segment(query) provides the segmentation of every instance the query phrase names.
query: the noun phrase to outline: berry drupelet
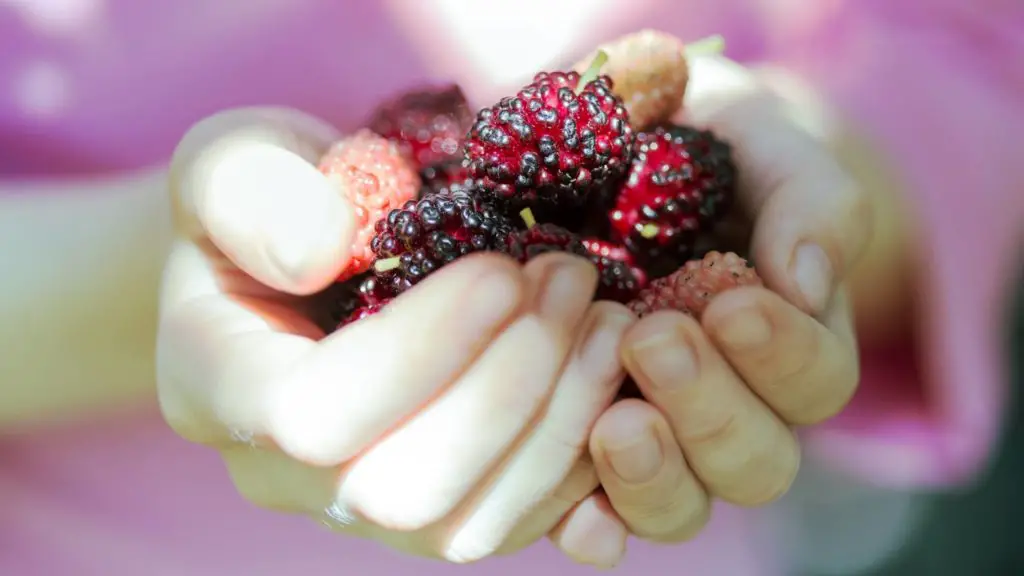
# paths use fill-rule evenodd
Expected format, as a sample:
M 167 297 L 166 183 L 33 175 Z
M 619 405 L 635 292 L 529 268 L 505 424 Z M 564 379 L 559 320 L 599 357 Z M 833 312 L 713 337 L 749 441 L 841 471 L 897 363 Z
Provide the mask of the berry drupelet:
M 368 130 L 361 130 L 333 144 L 320 160 L 318 167 L 339 194 L 347 200 L 352 207 L 356 225 L 356 233 L 352 243 L 350 261 L 337 279 L 343 281 L 366 271 L 372 265 L 373 255 L 369 245 L 375 229 L 375 223 L 393 209 L 416 197 L 421 186 L 420 179 L 406 157 L 394 143 Z
M 598 73 L 607 56 L 601 53 L 582 76 L 575 72 L 542 72 L 516 94 L 480 111 L 467 137 L 464 148 L 466 161 L 480 193 L 495 201 L 510 214 L 525 206 L 546 212 L 552 208 L 568 208 L 580 206 L 589 194 L 624 177 L 629 167 L 632 151 L 633 129 L 621 100 L 613 92 L 611 79 Z
M 634 265 L 632 257 L 625 248 L 599 239 L 584 239 L 583 243 L 590 255 L 590 259 L 598 269 L 599 277 L 597 292 L 595 298 L 599 300 L 610 300 L 622 303 L 627 303 L 634 299 L 646 285 L 647 281 L 645 272 Z
M 371 249 L 376 254 L 374 290 L 381 294 L 400 294 L 445 265 L 469 253 L 483 251 L 504 251 L 512 226 L 509 220 L 489 206 L 460 189 L 455 189 L 446 194 L 429 194 L 418 200 L 406 203 L 401 209 L 390 212 L 386 219 L 379 221 L 376 226 L 376 234 L 371 242 Z
M 589 258 L 589 253 L 580 238 L 573 233 L 557 225 L 549 223 L 537 223 L 531 209 L 523 209 L 520 215 L 527 228 L 513 232 L 508 238 L 507 245 L 507 251 L 510 256 L 524 264 L 533 258 L 548 252 L 565 252 Z
M 762 279 L 746 260 L 732 252 L 724 253 L 711 251 L 702 258 L 689 261 L 680 269 L 666 277 L 655 280 L 646 288 L 629 304 L 629 308 L 640 317 L 661 310 L 677 310 L 699 319 L 712 299 L 719 294 L 731 289 L 743 286 L 763 286 Z
M 609 216 L 614 236 L 619 240 L 645 265 L 664 260 L 673 269 L 692 255 L 693 245 L 699 232 L 708 229 L 720 218 L 731 202 L 735 193 L 737 172 L 732 157 L 731 147 L 709 131 L 682 126 L 663 125 L 637 135 L 630 173 Z
M 377 108 L 370 121 L 369 129 L 396 143 L 410 158 L 418 169 L 446 163 L 461 157 L 462 139 L 472 124 L 474 116 L 460 87 L 455 84 L 431 88 L 423 88 L 405 93 Z
M 336 329 L 340 329 L 347 325 L 358 321 L 378 313 L 388 304 L 390 300 L 382 300 L 384 301 L 363 304 L 355 308 L 346 318 L 339 322 Z

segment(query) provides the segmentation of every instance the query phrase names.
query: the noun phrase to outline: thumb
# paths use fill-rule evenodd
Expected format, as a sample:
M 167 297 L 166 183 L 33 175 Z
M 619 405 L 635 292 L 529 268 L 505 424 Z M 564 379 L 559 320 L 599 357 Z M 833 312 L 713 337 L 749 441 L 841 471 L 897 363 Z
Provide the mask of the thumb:
M 339 137 L 334 129 L 322 122 L 291 109 L 247 108 L 214 115 L 200 122 L 186 134 L 172 158 L 169 180 L 178 231 L 204 249 L 216 265 L 226 260 L 260 282 L 280 291 L 295 294 L 312 294 L 330 283 L 348 262 L 355 229 L 354 210 L 314 165 L 323 151 Z

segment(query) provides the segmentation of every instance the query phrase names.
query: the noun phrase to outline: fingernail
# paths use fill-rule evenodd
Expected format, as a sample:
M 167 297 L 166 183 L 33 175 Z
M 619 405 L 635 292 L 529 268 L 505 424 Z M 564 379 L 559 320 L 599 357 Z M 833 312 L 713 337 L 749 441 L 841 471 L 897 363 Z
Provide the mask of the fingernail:
M 570 313 L 576 303 L 583 298 L 589 299 L 588 291 L 592 288 L 592 278 L 595 273 L 593 266 L 584 259 L 575 257 L 564 257 L 551 264 L 535 295 L 535 307 L 539 315 L 547 317 L 560 317 Z
M 772 328 L 762 311 L 755 306 L 750 306 L 735 310 L 728 314 L 715 328 L 720 341 L 727 347 L 737 351 L 755 348 L 765 345 L 772 338 Z
M 659 472 L 663 464 L 663 456 L 659 439 L 646 422 L 642 426 L 635 429 L 624 428 L 616 433 L 616 438 L 611 439 L 604 445 L 608 462 L 613 472 L 628 484 L 641 484 L 651 481 Z
M 696 378 L 698 371 L 696 358 L 691 345 L 681 332 L 681 328 L 676 327 L 658 332 L 632 346 L 630 350 L 635 366 L 646 378 L 651 385 L 657 388 L 671 388 L 680 386 Z
M 827 255 L 820 247 L 814 244 L 804 243 L 796 249 L 790 272 L 809 306 L 814 310 L 819 312 L 825 309 L 830 298 L 832 289 L 832 267 Z

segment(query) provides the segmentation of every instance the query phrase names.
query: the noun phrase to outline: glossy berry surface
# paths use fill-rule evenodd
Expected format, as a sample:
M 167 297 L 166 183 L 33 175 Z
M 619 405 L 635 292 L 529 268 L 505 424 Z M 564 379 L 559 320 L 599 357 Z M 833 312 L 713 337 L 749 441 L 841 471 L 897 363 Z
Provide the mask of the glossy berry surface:
M 573 233 L 557 225 L 548 223 L 530 225 L 527 229 L 517 231 L 510 235 L 508 241 L 508 253 L 523 264 L 542 254 L 550 252 L 565 252 L 589 258 L 589 253 L 580 238 Z
M 612 81 L 606 76 L 598 76 L 576 92 L 581 78 L 576 72 L 543 72 L 515 95 L 479 112 L 465 142 L 465 158 L 480 191 L 512 211 L 524 206 L 540 209 L 545 204 L 566 208 L 580 205 L 590 193 L 624 177 L 629 167 L 632 153 L 633 130 L 622 102 L 612 91 Z
M 709 228 L 722 216 L 734 197 L 736 185 L 736 170 L 730 146 L 707 131 L 681 126 L 665 125 L 637 135 L 632 163 L 628 178 L 619 193 L 609 217 L 614 236 L 644 263 L 665 258 L 677 266 L 690 257 L 698 233 Z
M 459 189 L 446 194 L 429 194 L 418 200 L 406 203 L 401 209 L 392 211 L 386 218 L 377 223 L 376 232 L 370 247 L 378 259 L 374 268 L 376 289 L 385 294 L 400 294 L 442 267 L 467 254 L 482 251 L 505 251 L 512 226 L 510 221 L 491 207 Z
M 634 299 L 647 284 L 647 276 L 644 271 L 634 265 L 632 257 L 625 248 L 599 239 L 588 238 L 583 240 L 584 245 L 589 253 L 592 261 L 599 271 L 598 284 L 595 298 L 599 300 L 610 300 L 622 303 L 627 303 Z

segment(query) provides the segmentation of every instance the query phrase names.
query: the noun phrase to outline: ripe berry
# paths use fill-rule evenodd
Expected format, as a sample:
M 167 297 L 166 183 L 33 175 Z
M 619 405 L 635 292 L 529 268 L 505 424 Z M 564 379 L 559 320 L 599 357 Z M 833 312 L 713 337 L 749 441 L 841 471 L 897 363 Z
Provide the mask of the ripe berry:
M 746 260 L 731 252 L 723 254 L 715 250 L 706 254 L 704 258 L 689 261 L 681 268 L 667 277 L 655 280 L 629 304 L 629 308 L 640 317 L 661 310 L 677 310 L 691 315 L 699 319 L 710 301 L 717 295 L 727 290 L 741 286 L 759 286 L 763 284 L 761 279 L 753 268 L 749 266 Z
M 445 265 L 471 252 L 505 250 L 512 225 L 507 219 L 485 203 L 471 196 L 463 190 L 455 189 L 446 194 L 429 194 L 417 201 L 408 202 L 400 209 L 391 211 L 386 218 L 378 222 L 370 247 L 378 259 L 374 266 L 377 288 L 387 294 L 400 294 Z
M 527 228 L 512 233 L 508 238 L 508 253 L 515 259 L 524 263 L 539 255 L 550 252 L 565 252 L 589 258 L 590 254 L 579 237 L 566 229 L 551 223 L 537 223 L 530 209 L 524 209 L 521 214 Z
M 602 300 L 610 300 L 623 303 L 631 302 L 645 286 L 647 281 L 646 274 L 640 269 L 634 266 L 632 258 L 625 248 L 597 239 L 584 239 L 583 243 L 599 272 L 599 280 L 595 299 Z
M 606 76 L 597 76 L 606 56 L 599 57 L 582 77 L 575 72 L 542 72 L 516 94 L 480 111 L 465 143 L 465 158 L 481 193 L 495 200 L 509 212 L 528 207 L 540 210 L 550 206 L 565 208 L 580 206 L 590 193 L 622 178 L 628 169 L 632 151 L 633 131 L 621 100 L 612 93 L 612 81 Z
M 347 281 L 333 284 L 322 293 L 322 306 L 314 317 L 320 327 L 329 332 L 333 330 L 358 307 L 365 303 L 359 292 L 359 283 L 357 277 Z
M 590 253 L 602 257 L 608 258 L 625 262 L 632 265 L 633 263 L 633 257 L 625 247 L 597 238 L 587 238 L 582 241 Z
M 667 260 L 673 268 L 690 257 L 698 232 L 711 226 L 720 218 L 734 196 L 736 184 L 736 170 L 729 145 L 715 137 L 711 132 L 682 126 L 665 125 L 636 135 L 635 154 L 628 179 L 617 197 L 610 219 L 614 235 L 646 265 L 659 260 Z
M 367 304 L 378 303 L 393 298 L 395 294 L 388 285 L 379 281 L 375 274 L 371 272 L 358 284 L 357 293 L 360 303 Z
M 420 187 L 420 179 L 405 157 L 393 143 L 367 130 L 362 130 L 334 144 L 320 161 L 319 168 L 342 196 L 353 206 L 357 229 L 351 250 L 351 261 L 339 276 L 339 282 L 368 270 L 373 260 L 373 254 L 370 249 L 370 240 L 374 232 L 375 223 L 390 211 L 415 197 Z
M 343 320 L 339 323 L 336 329 L 340 329 L 345 326 L 373 315 L 377 313 L 387 305 L 390 300 L 385 300 L 379 302 L 364 304 L 356 308 Z
M 462 140 L 473 121 L 473 114 L 461 89 L 456 84 L 441 87 L 427 88 L 408 92 L 382 105 L 375 111 L 369 124 L 371 130 L 397 143 L 403 152 L 409 155 L 417 169 L 447 162 L 460 157 Z

